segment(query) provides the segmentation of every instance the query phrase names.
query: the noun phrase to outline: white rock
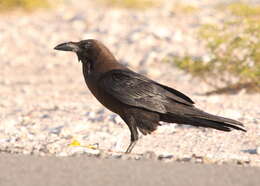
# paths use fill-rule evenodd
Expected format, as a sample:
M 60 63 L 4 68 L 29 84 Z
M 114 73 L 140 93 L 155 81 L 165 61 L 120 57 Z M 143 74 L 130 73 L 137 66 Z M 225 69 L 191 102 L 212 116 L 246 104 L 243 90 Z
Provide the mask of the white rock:
M 99 155 L 101 153 L 100 150 L 96 149 L 92 149 L 84 147 L 80 147 L 81 146 L 77 147 L 71 147 L 71 153 L 74 154 L 81 153 L 85 153 L 95 155 Z
M 162 27 L 160 27 L 156 29 L 152 32 L 158 37 L 161 38 L 166 38 L 170 36 L 171 35 L 171 31 L 170 33 L 169 29 Z M 180 40 L 181 33 L 178 33 L 173 36 L 177 38 L 176 39 Z
M 179 29 L 178 32 L 177 30 L 173 36 L 174 40 L 178 42 L 184 41 L 183 40 L 183 34 Z
M 256 149 L 256 154 L 260 155 L 260 147 L 259 145 Z

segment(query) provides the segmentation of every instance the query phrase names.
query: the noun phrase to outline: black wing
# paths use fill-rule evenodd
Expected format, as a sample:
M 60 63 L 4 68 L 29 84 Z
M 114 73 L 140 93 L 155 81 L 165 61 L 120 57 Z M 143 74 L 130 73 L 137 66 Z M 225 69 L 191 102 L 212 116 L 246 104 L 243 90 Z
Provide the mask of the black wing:
M 174 89 L 164 85 L 160 84 L 156 82 L 154 82 L 155 84 L 160 86 L 164 89 L 168 91 L 166 94 L 168 96 L 174 100 L 181 103 L 189 105 L 195 104 L 194 103 L 189 97 L 182 93 Z
M 170 103 L 169 99 L 170 100 L 174 100 L 176 102 L 187 105 L 191 105 L 193 104 L 192 100 L 183 94 L 175 90 L 165 86 L 157 83 L 141 75 L 129 70 L 113 70 L 108 72 L 100 78 L 99 82 L 99 86 L 109 94 L 123 103 L 129 105 L 137 107 L 145 108 L 145 109 L 161 113 L 166 113 L 167 111 L 165 105 Z

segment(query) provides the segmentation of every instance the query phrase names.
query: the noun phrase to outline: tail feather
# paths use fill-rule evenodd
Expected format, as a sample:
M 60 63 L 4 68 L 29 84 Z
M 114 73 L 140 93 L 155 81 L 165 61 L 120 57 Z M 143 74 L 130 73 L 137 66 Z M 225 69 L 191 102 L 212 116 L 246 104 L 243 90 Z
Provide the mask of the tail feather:
M 223 117 L 210 114 L 205 112 L 198 109 L 196 109 L 197 111 L 195 115 L 197 115 L 195 116 L 202 119 L 206 119 L 218 122 L 228 123 L 230 124 L 243 126 L 243 123 L 240 122 L 235 120 Z
M 215 121 L 215 118 L 214 120 L 198 118 L 192 118 L 191 120 L 195 122 L 193 123 L 197 126 L 212 128 L 219 130 L 226 131 L 228 132 L 232 130 L 233 129 L 240 130 L 246 132 L 246 130 L 241 127 L 237 126 L 235 125 L 237 124 L 231 124 L 220 121 Z
M 247 131 L 243 128 L 243 124 L 241 122 L 231 119 L 214 115 L 205 112 L 198 109 L 194 107 L 190 107 L 190 109 L 186 114 L 184 109 L 184 113 L 181 114 L 169 113 L 159 116 L 162 121 L 175 123 L 182 124 L 192 125 L 194 126 L 211 128 L 215 129 L 229 132 L 233 129 L 240 130 L 245 132 Z

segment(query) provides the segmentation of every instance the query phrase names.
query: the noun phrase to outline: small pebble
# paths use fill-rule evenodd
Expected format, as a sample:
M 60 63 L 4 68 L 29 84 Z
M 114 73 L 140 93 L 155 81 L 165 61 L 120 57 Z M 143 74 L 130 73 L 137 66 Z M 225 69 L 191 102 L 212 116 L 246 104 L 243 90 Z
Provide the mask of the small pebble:
M 260 155 L 260 147 L 259 145 L 256 149 L 256 154 Z
M 156 160 L 157 158 L 157 154 L 156 156 L 155 152 L 151 151 L 146 151 L 145 154 L 144 152 L 142 156 L 144 157 L 144 159 Z
M 112 155 L 111 153 L 111 158 L 116 159 L 120 159 L 122 156 L 122 154 L 117 153 L 113 153 Z
M 173 158 L 173 154 L 167 153 L 163 153 L 165 154 L 160 154 L 158 157 L 159 160 L 169 159 Z

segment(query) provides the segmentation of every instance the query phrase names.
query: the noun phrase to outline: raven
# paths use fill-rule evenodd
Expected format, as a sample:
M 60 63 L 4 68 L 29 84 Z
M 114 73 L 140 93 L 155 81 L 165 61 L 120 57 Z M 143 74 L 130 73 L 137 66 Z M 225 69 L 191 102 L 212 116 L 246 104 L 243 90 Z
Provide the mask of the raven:
M 232 129 L 240 130 L 246 132 L 241 122 L 231 119 L 210 114 L 203 111 L 195 107 L 193 102 L 189 97 L 174 89 L 154 81 L 146 77 L 131 70 L 118 62 L 114 56 L 104 44 L 97 40 L 91 39 L 75 42 L 68 42 L 57 45 L 54 49 L 58 50 L 75 52 L 77 54 L 78 60 L 82 62 L 84 79 L 88 87 L 92 93 L 98 100 L 101 103 L 111 111 L 118 114 L 125 122 L 129 128 L 131 135 L 131 139 L 130 144 L 125 152 L 130 154 L 138 139 L 138 130 L 145 135 L 155 131 L 160 124 L 159 121 L 171 123 L 184 124 L 215 129 L 228 132 Z

